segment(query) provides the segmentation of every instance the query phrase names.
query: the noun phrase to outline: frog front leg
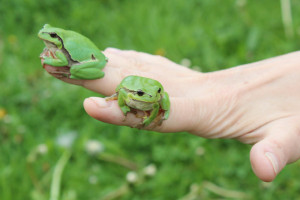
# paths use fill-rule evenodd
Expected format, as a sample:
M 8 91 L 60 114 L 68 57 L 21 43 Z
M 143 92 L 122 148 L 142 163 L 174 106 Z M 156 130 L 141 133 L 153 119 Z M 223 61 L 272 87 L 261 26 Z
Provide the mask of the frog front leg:
M 168 119 L 170 111 L 170 102 L 168 93 L 164 92 L 164 93 L 161 100 L 160 105 L 161 103 L 161 107 L 164 111 L 165 109 L 164 118 L 164 119 Z
M 68 60 L 66 56 L 60 51 L 56 51 L 55 54 L 55 58 L 54 58 L 50 56 L 45 56 L 45 55 L 41 57 L 44 59 L 43 62 L 45 64 L 57 67 L 67 66 L 68 64 Z
M 118 104 L 124 115 L 128 114 L 126 113 L 130 111 L 130 107 L 129 106 L 128 107 L 126 103 L 127 95 L 126 91 L 124 89 L 120 89 L 118 93 Z
M 71 75 L 70 78 L 75 79 L 96 79 L 101 78 L 104 76 L 104 72 L 100 70 L 105 66 L 106 62 L 107 61 L 100 62 L 97 60 L 90 60 L 92 61 L 85 62 L 78 64 L 73 65 L 70 70 Z
M 155 103 L 153 106 L 153 108 L 149 117 L 146 118 L 143 122 L 144 125 L 147 126 L 157 117 L 159 110 L 160 106 L 159 103 Z

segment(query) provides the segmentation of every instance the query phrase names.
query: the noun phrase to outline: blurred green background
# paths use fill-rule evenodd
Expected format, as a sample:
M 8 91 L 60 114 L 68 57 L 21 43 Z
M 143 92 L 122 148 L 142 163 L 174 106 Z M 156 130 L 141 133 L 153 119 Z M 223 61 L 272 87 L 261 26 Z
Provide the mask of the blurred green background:
M 81 104 L 86 97 L 99 95 L 79 87 L 66 84 L 49 76 L 41 66 L 39 56 L 44 46 L 37 36 L 37 32 L 46 23 L 66 29 L 71 29 L 89 37 L 102 49 L 109 47 L 134 50 L 163 55 L 177 63 L 191 63 L 190 67 L 205 72 L 222 69 L 271 57 L 298 50 L 300 45 L 300 1 L 291 0 L 292 22 L 283 23 L 281 2 L 268 0 L 255 1 L 239 0 L 218 1 L 214 0 L 145 0 L 141 1 L 127 0 L 93 0 L 89 1 L 69 0 L 0 0 L 0 188 L 0 200 L 48 199 L 75 200 L 127 199 L 134 200 L 144 199 L 167 200 L 180 199 L 184 200 L 203 199 L 299 199 L 300 175 L 299 162 L 290 165 L 283 170 L 273 183 L 264 183 L 253 175 L 249 161 L 250 146 L 231 140 L 208 140 L 184 133 L 164 134 L 116 126 L 98 122 L 87 115 Z M 289 16 L 287 12 L 283 12 L 284 16 Z

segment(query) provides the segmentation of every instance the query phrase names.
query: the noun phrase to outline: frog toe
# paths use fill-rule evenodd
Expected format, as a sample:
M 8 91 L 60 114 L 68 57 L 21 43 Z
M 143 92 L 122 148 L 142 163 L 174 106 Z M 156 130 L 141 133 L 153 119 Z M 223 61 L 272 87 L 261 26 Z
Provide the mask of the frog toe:
M 122 107 L 121 108 L 121 109 L 124 115 L 126 116 L 127 114 L 130 110 L 130 108 L 126 106 Z

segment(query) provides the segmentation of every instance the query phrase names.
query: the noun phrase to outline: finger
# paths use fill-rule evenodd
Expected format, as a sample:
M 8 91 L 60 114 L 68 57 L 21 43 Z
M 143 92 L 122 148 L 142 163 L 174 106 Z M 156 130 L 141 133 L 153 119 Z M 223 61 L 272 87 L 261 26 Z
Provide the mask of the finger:
M 148 72 L 152 73 L 156 75 L 162 75 L 161 70 L 162 70 L 161 66 L 164 66 L 163 70 L 167 70 L 175 75 L 181 75 L 185 74 L 190 75 L 192 71 L 191 69 L 182 66 L 178 64 L 171 61 L 165 57 L 158 55 L 154 55 L 142 52 L 140 52 L 133 50 L 122 50 L 110 47 L 110 48 L 105 49 L 104 53 L 113 54 L 117 56 L 126 58 L 128 60 L 134 64 L 135 64 L 135 66 L 139 68 L 139 71 Z
M 285 166 L 288 163 L 294 162 L 296 160 L 300 157 L 300 153 L 299 148 L 300 144 L 299 135 L 299 129 L 295 129 L 293 125 L 288 124 L 284 124 L 279 126 L 273 127 L 268 131 L 269 133 L 267 137 L 253 146 L 250 153 L 250 159 L 254 173 L 262 180 L 268 182 L 274 180 L 277 175 Z
M 120 74 L 118 70 L 112 68 L 108 68 L 106 67 L 102 70 L 105 74 L 104 78 L 92 80 L 74 79 L 69 78 L 64 76 L 60 73 L 57 73 L 57 71 L 62 71 L 63 67 L 55 67 L 48 65 L 44 65 L 45 70 L 51 75 L 58 79 L 70 84 L 79 85 L 84 87 L 92 91 L 108 96 L 108 95 L 112 95 L 115 91 L 115 89 L 122 79 Z
M 62 75 L 65 73 L 69 73 L 69 71 L 64 70 L 64 67 L 55 67 L 47 65 L 44 65 L 45 70 L 55 77 L 65 82 L 72 84 L 80 85 L 88 89 L 101 94 L 108 96 L 112 95 L 115 91 L 115 89 L 118 85 L 125 77 L 130 75 L 134 75 L 151 78 L 157 80 L 162 83 L 165 89 L 169 94 L 171 96 L 182 96 L 186 91 L 187 83 L 191 82 L 193 86 L 193 80 L 198 80 L 198 76 L 194 78 L 194 75 L 190 74 L 187 76 L 183 76 L 182 69 L 186 70 L 183 66 L 178 67 L 173 65 L 178 65 L 164 58 L 156 58 L 155 56 L 144 53 L 137 52 L 131 51 L 112 50 L 107 49 L 104 53 L 108 59 L 108 63 L 106 65 L 102 70 L 105 74 L 104 78 L 92 80 L 77 80 L 68 78 Z M 140 57 L 148 57 L 145 59 L 141 61 Z M 147 60 L 153 62 L 150 64 L 145 61 Z M 159 60 L 160 60 L 157 65 L 153 64 Z M 117 53 L 114 51 L 121 52 L 126 52 L 124 53 Z M 161 64 L 165 62 L 169 62 L 164 65 Z M 136 56 L 130 55 L 132 54 Z
M 69 72 L 69 68 L 65 67 L 56 67 L 48 65 L 44 65 L 45 70 L 51 75 L 58 79 L 71 84 L 80 85 L 88 89 L 101 94 L 106 95 L 111 95 L 114 93 L 117 86 L 126 76 L 131 75 L 143 76 L 145 77 L 154 78 L 156 75 L 148 72 L 151 67 L 144 63 L 142 63 L 134 59 L 127 58 L 115 53 L 105 52 L 105 56 L 108 58 L 108 62 L 102 70 L 105 74 L 104 78 L 92 80 L 88 80 L 80 79 L 82 80 L 71 79 L 62 75 Z
M 146 53 L 142 52 L 140 52 L 133 50 L 122 50 L 115 48 L 109 47 L 104 50 L 105 53 L 112 54 L 117 56 L 127 58 L 125 59 L 130 59 L 131 61 L 135 60 L 139 60 L 147 63 L 155 63 L 158 59 L 156 58 L 164 58 L 161 56 L 159 56 Z M 158 63 L 157 63 L 155 64 L 160 64 Z
M 96 97 L 89 97 L 84 102 L 84 107 L 87 113 L 94 118 L 101 121 L 117 125 L 123 125 L 133 127 L 140 125 L 143 119 L 136 117 L 133 113 L 128 113 L 126 117 L 124 115 L 118 105 L 117 100 L 111 101 L 106 101 L 105 99 Z M 147 127 L 144 128 L 158 131 L 163 132 L 176 132 L 188 130 L 191 126 L 191 120 L 188 118 L 191 117 L 189 110 L 183 106 L 187 103 L 185 99 L 177 98 L 170 98 L 171 102 L 170 115 L 168 119 L 163 121 L 160 126 L 152 126 L 151 124 Z M 185 113 L 188 113 L 188 116 L 185 116 Z

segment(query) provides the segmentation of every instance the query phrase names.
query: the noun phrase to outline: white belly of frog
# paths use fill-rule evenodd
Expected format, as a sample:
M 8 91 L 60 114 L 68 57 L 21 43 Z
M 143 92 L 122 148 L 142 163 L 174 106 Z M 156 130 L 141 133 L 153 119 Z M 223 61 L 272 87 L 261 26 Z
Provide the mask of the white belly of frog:
M 148 111 L 153 109 L 153 104 L 155 103 L 144 102 L 132 99 L 128 99 L 126 102 L 127 105 L 132 108 L 145 111 Z

